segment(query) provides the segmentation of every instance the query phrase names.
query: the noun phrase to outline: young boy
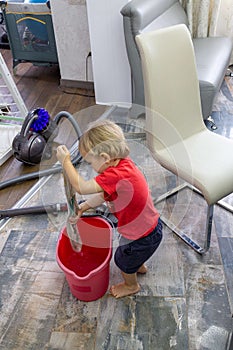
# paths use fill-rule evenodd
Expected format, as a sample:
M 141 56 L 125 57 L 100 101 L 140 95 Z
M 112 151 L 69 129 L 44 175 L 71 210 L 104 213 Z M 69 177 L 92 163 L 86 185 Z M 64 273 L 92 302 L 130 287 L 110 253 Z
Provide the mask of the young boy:
M 70 158 L 70 154 L 66 146 L 62 145 L 57 148 L 57 157 L 64 169 L 73 188 L 80 194 L 97 194 L 84 202 L 80 204 L 80 209 L 75 220 L 82 215 L 84 211 L 98 206 L 106 200 L 111 212 L 118 218 L 118 231 L 121 235 L 120 241 L 114 257 L 115 262 L 121 271 L 123 278 L 123 282 L 117 285 L 113 285 L 110 289 L 111 294 L 117 298 L 127 296 L 136 293 L 140 290 L 140 286 L 137 280 L 137 273 L 147 273 L 147 268 L 144 263 L 149 259 L 158 247 L 162 239 L 162 225 L 157 211 L 154 207 L 153 203 L 147 183 L 143 175 L 129 157 L 129 148 L 127 144 L 121 128 L 111 121 L 103 120 L 92 123 L 81 137 L 79 143 L 79 150 L 84 160 L 88 162 L 98 174 L 97 176 L 92 179 L 86 181 L 77 171 L 72 164 Z

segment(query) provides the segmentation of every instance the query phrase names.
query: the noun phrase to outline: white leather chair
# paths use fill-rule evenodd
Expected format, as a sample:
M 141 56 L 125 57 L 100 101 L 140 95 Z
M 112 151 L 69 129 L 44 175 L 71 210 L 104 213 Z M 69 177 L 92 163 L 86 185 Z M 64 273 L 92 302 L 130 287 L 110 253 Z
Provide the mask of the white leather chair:
M 220 200 L 233 192 L 233 141 L 208 130 L 205 125 L 202 117 L 200 96 L 193 45 L 189 31 L 184 24 L 177 25 L 142 34 L 135 36 L 141 57 L 145 95 L 147 142 L 154 158 L 164 167 L 185 181 L 184 184 L 158 199 L 155 204 L 187 186 L 203 195 L 208 205 L 205 238 L 205 243 L 203 248 L 178 229 L 168 220 L 162 219 L 173 231 L 198 253 L 202 254 L 208 250 L 210 246 L 213 212 L 214 204 L 221 204 L 232 212 L 232 208 L 226 205 Z

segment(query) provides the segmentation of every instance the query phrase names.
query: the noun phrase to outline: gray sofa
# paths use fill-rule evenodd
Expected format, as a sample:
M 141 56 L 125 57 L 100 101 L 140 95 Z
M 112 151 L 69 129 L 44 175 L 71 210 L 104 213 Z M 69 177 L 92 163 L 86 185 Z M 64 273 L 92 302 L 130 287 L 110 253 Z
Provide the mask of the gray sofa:
M 136 35 L 146 31 L 150 31 L 177 24 L 182 23 L 188 26 L 188 18 L 183 8 L 178 0 L 132 0 L 125 5 L 121 10 L 123 21 L 126 47 L 132 76 L 132 103 L 144 106 L 144 92 L 142 72 L 139 52 L 135 40 Z M 205 38 L 199 38 L 193 39 L 194 48 L 197 66 L 197 71 L 199 80 L 203 119 L 207 120 L 211 115 L 215 98 L 221 86 L 228 67 L 233 46 L 231 39 L 227 37 L 209 37 Z

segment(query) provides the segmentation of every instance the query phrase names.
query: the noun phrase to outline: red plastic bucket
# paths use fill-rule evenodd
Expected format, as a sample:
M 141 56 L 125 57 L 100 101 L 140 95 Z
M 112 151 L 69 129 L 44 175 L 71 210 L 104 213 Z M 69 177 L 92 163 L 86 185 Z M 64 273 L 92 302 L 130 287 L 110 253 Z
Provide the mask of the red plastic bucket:
M 75 252 L 72 247 L 65 227 L 61 232 L 57 245 L 56 254 L 57 261 L 60 267 L 64 272 L 72 294 L 81 301 L 92 301 L 100 298 L 106 293 L 109 283 L 109 267 L 112 254 L 112 227 L 110 223 L 102 217 L 94 216 L 88 216 L 80 218 L 77 224 L 82 243 L 82 248 L 81 252 Z

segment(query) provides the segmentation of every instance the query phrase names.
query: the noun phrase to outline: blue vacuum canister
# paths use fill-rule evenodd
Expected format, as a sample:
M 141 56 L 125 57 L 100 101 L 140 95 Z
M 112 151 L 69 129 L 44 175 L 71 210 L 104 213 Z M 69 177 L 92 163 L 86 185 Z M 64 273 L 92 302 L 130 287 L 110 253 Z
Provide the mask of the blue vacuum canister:
M 13 154 L 16 159 L 22 162 L 33 165 L 38 164 L 41 160 L 43 154 L 43 159 L 49 159 L 52 155 L 52 142 L 58 134 L 58 130 L 57 123 L 51 119 L 48 113 L 45 109 L 41 108 L 37 108 L 29 112 L 25 119 L 21 129 L 20 133 L 16 135 L 13 141 L 12 146 Z

